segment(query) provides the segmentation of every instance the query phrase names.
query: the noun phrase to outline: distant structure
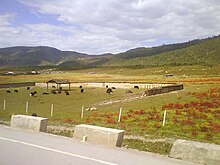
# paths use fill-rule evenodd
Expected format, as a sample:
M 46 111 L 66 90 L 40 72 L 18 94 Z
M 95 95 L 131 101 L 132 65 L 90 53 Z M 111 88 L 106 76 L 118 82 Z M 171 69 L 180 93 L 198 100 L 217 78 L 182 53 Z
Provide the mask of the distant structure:
M 166 74 L 163 76 L 168 77 L 172 77 L 174 75 L 172 74 Z
M 16 73 L 12 72 L 6 72 L 5 75 L 14 75 Z
M 33 71 L 32 69 L 31 74 L 36 75 L 34 74 L 38 74 L 40 73 L 34 70 Z
M 62 90 L 62 89 L 61 85 L 64 84 L 68 84 L 69 89 L 70 91 L 70 84 L 72 83 L 67 80 L 63 80 L 53 79 L 54 80 L 50 80 L 46 82 L 47 86 L 47 91 L 49 87 L 50 82 L 52 84 L 56 84 L 57 88 L 57 90 Z

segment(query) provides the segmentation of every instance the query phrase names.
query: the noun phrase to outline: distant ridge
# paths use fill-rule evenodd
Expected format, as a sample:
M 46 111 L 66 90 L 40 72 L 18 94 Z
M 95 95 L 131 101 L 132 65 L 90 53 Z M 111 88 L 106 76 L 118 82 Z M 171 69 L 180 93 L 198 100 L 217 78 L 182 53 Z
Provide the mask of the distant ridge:
M 0 50 L 0 65 L 3 66 L 27 66 L 27 65 L 31 66 L 46 65 L 50 64 L 51 65 L 55 65 L 62 61 L 71 60 L 84 57 L 88 55 L 86 54 L 70 51 L 61 51 L 55 48 L 43 46 L 34 47 L 30 47 L 18 46 L 20 47 L 16 47 L 2 48 Z
M 179 43 L 159 46 L 155 47 L 147 48 L 142 47 L 129 50 L 125 52 L 117 54 L 109 54 L 111 53 L 100 55 L 90 55 L 73 51 L 62 51 L 55 48 L 45 46 L 29 47 L 21 46 L 4 48 L 0 48 L 0 66 L 37 66 L 52 65 L 62 67 L 72 67 L 76 68 L 91 67 L 96 67 L 105 66 L 109 67 L 116 66 L 150 66 L 173 65 L 183 65 L 206 64 L 219 64 L 220 60 L 220 36 L 215 36 L 215 37 L 203 39 L 199 39 L 183 43 Z
M 194 40 L 189 42 L 177 44 L 164 45 L 156 47 L 148 48 L 139 48 L 128 51 L 117 55 L 105 64 L 105 66 L 159 66 L 170 65 L 174 66 L 179 65 L 196 65 L 200 64 L 205 65 L 220 64 L 220 36 L 215 36 L 215 37 L 199 40 Z

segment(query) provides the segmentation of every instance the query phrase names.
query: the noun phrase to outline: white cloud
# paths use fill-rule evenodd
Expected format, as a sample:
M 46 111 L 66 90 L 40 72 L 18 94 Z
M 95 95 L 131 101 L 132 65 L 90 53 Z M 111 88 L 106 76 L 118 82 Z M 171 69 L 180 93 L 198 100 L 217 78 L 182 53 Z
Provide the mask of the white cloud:
M 123 51 L 140 46 L 144 46 L 155 45 L 172 41 L 177 42 L 181 42 L 197 38 L 202 38 L 220 34 L 220 0 L 183 0 L 110 0 L 106 1 L 102 0 L 41 0 L 17 0 L 21 3 L 29 7 L 31 11 L 42 14 L 55 16 L 59 22 L 64 24 L 60 26 L 47 23 L 41 24 L 29 24 L 18 27 L 13 27 L 8 21 L 9 17 L 0 18 L 0 23 L 5 22 L 3 25 L 8 27 L 3 30 L 8 33 L 3 35 L 0 40 L 0 46 L 13 45 L 46 45 L 55 47 L 66 50 L 73 50 L 90 53 L 91 54 L 111 52 L 114 53 Z
M 7 26 L 11 24 L 10 22 L 10 18 L 11 18 L 14 16 L 9 14 L 3 14 L 5 15 L 0 15 L 0 26 L 1 24 L 0 28 L 1 27 Z

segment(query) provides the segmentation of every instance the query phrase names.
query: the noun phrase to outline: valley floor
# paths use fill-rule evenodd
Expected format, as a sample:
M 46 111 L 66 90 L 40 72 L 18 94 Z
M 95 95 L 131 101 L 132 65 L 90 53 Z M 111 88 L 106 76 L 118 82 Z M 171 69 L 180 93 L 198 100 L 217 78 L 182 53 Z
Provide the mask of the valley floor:
M 213 68 L 199 66 L 169 67 L 162 68 L 158 67 L 137 69 L 125 68 L 103 68 L 97 68 L 91 69 L 59 72 L 55 71 L 46 74 L 30 75 L 0 76 L 0 84 L 16 82 L 45 82 L 52 79 L 67 79 L 74 82 L 126 82 L 130 81 L 139 82 L 178 82 L 184 84 L 184 90 L 150 97 L 144 97 L 137 99 L 127 99 L 141 95 L 145 89 L 129 89 L 134 93 L 130 94 L 126 93 L 127 89 L 116 89 L 112 95 L 106 94 L 106 89 L 98 88 L 85 88 L 85 93 L 80 93 L 79 88 L 74 88 L 68 97 L 63 93 L 55 95 L 50 94 L 46 96 L 41 94 L 47 89 L 33 86 L 29 92 L 24 88 L 11 88 L 12 91 L 16 89 L 20 93 L 6 93 L 6 89 L 0 89 L 0 99 L 1 105 L 0 115 L 1 123 L 8 123 L 12 114 L 26 114 L 25 109 L 26 102 L 28 101 L 29 107 L 27 114 L 30 115 L 34 112 L 40 116 L 49 117 L 49 123 L 48 132 L 71 137 L 73 132 L 74 125 L 83 123 L 121 129 L 126 130 L 126 138 L 124 142 L 125 147 L 154 152 L 166 155 L 168 154 L 174 140 L 179 138 L 218 144 L 220 144 L 220 86 L 219 88 L 220 80 L 219 67 L 211 67 Z M 80 118 L 83 105 L 85 109 L 96 106 L 97 111 L 85 111 L 84 118 Z M 163 114 L 166 109 L 167 115 L 165 126 L 162 126 Z M 37 91 L 37 97 L 32 97 L 28 96 L 30 91 Z M 123 109 L 121 121 L 118 123 L 119 108 Z M 54 104 L 54 113 L 51 117 L 51 104 Z M 173 77 L 163 77 L 167 73 L 172 73 Z M 6 110 L 3 110 L 3 105 L 5 99 L 6 101 Z M 103 104 L 110 102 L 112 104 Z M 113 100 L 121 100 L 116 102 Z

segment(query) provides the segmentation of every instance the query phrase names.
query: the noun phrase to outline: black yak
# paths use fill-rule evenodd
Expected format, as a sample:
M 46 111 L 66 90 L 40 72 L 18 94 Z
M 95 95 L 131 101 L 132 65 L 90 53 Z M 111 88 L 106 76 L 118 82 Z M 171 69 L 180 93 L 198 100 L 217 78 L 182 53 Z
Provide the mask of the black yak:
M 113 92 L 111 88 L 108 88 L 106 91 L 106 93 L 110 94 L 114 93 Z

